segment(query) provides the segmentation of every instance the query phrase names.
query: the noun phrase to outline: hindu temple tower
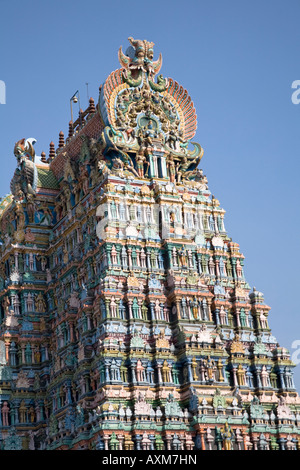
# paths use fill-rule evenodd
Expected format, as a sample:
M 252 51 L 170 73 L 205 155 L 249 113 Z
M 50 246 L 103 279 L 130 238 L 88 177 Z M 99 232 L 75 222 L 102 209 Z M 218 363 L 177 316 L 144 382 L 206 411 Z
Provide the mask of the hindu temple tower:
M 15 145 L 16 169 L 11 182 L 11 193 L 0 202 L 1 253 L 0 258 L 0 441 L 2 449 L 189 450 L 247 450 L 300 449 L 300 401 L 293 382 L 293 364 L 287 349 L 280 347 L 270 329 L 269 310 L 262 293 L 250 287 L 245 278 L 243 253 L 227 233 L 224 222 L 225 211 L 210 193 L 207 179 L 200 166 L 204 149 L 193 140 L 197 126 L 196 110 L 187 90 L 174 80 L 161 75 L 162 57 L 154 61 L 153 42 L 130 38 L 126 53 L 119 49 L 120 68 L 111 73 L 100 87 L 98 104 L 91 97 L 89 106 L 69 127 L 67 139 L 60 131 L 58 148 L 51 142 L 49 155 L 36 156 L 33 139 L 20 139 Z

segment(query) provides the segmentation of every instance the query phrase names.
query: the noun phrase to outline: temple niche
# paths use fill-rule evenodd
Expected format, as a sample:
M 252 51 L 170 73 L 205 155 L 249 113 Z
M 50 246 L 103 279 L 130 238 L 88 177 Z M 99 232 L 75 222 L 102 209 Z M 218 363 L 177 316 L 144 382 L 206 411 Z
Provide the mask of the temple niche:
M 288 350 L 280 346 L 271 331 L 270 307 L 265 303 L 263 293 L 250 287 L 246 279 L 245 260 L 238 243 L 232 241 L 225 228 L 225 212 L 218 199 L 211 194 L 202 166 L 203 147 L 194 140 L 197 127 L 196 110 L 187 90 L 174 80 L 161 74 L 162 56 L 154 59 L 154 43 L 129 37 L 129 47 L 118 51 L 120 67 L 109 75 L 100 87 L 97 103 L 90 97 L 89 106 L 69 125 L 67 137 L 60 131 L 57 148 L 51 141 L 48 156 L 36 154 L 36 139 L 23 137 L 15 143 L 16 169 L 11 181 L 11 192 L 0 201 L 0 449 L 58 450 L 79 449 L 102 450 L 297 450 L 300 445 L 300 400 L 293 381 L 293 364 Z

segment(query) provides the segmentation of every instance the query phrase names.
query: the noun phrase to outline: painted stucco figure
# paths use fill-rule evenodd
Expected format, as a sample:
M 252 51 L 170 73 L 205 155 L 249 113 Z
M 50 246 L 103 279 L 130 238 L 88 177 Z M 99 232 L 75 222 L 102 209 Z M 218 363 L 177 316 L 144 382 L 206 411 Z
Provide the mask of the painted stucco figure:
M 15 199 L 25 198 L 26 200 L 29 195 L 35 195 L 36 191 L 37 177 L 37 173 L 34 161 L 35 159 L 35 152 L 32 141 L 35 142 L 35 139 L 26 139 L 24 138 L 16 142 L 14 149 L 14 154 L 17 160 L 17 165 L 18 165 L 13 178 L 11 182 L 11 191 Z

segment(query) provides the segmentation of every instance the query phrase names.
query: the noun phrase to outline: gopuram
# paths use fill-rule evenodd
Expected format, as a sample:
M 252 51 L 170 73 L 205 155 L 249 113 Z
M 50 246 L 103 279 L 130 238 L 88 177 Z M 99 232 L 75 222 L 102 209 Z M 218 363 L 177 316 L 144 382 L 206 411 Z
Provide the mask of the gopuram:
M 16 169 L 11 181 L 11 193 L 2 199 L 0 205 L 1 252 L 0 261 L 0 449 L 69 450 L 296 450 L 300 448 L 300 401 L 293 382 L 293 364 L 287 349 L 279 346 L 269 326 L 269 306 L 265 304 L 263 294 L 247 283 L 244 274 L 244 255 L 227 234 L 224 223 L 224 211 L 209 190 L 207 178 L 199 166 L 203 153 L 202 147 L 193 141 L 197 125 L 196 111 L 188 92 L 174 80 L 161 76 L 162 56 L 154 61 L 153 42 L 130 38 L 126 53 L 119 49 L 120 68 L 111 73 L 100 88 L 98 104 L 90 97 L 89 107 L 69 124 L 68 138 L 60 131 L 57 149 L 51 141 L 49 154 L 36 155 L 33 138 L 21 138 L 15 145 Z

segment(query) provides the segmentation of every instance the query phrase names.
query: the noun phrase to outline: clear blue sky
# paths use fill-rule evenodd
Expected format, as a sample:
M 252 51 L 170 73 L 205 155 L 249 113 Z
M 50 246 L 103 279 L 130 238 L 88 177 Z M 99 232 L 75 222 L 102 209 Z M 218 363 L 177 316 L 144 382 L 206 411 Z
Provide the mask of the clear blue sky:
M 50 140 L 57 144 L 60 129 L 67 134 L 70 117 L 69 99 L 78 88 L 83 109 L 87 106 L 86 82 L 89 82 L 89 94 L 97 100 L 99 86 L 113 70 L 119 68 L 117 53 L 120 44 L 126 51 L 128 36 L 154 41 L 155 59 L 161 51 L 163 58 L 162 75 L 175 79 L 188 89 L 197 110 L 198 130 L 195 139 L 206 149 L 201 165 L 208 178 L 210 189 L 227 212 L 225 222 L 228 233 L 238 244 L 246 257 L 245 272 L 249 284 L 264 292 L 266 303 L 271 306 L 270 325 L 279 342 L 293 353 L 292 342 L 300 338 L 300 322 L 298 293 L 300 260 L 299 247 L 300 218 L 299 213 L 299 181 L 300 105 L 291 103 L 292 81 L 300 79 L 299 47 L 300 43 L 300 0 L 183 0 L 142 2 L 138 1 L 64 0 L 40 1 L 0 0 L 0 79 L 5 81 L 7 89 L 7 103 L 0 106 L 1 167 L 0 178 L 1 195 L 7 194 L 15 166 L 13 144 L 21 138 L 37 138 L 36 151 L 39 155 L 43 149 L 48 154 Z M 300 392 L 300 364 L 295 372 L 295 382 Z

